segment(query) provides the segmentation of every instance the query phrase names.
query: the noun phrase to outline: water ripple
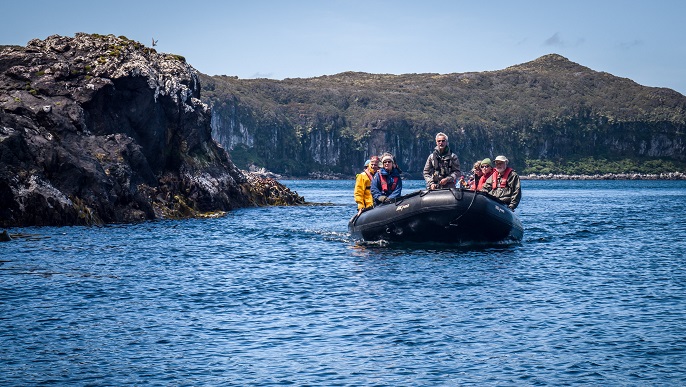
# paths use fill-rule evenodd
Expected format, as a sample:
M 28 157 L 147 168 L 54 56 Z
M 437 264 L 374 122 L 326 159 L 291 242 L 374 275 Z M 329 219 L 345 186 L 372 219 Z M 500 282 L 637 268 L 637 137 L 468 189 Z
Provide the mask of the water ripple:
M 381 385 L 685 385 L 686 349 L 683 322 L 686 317 L 686 242 L 674 236 L 686 234 L 686 225 L 678 220 L 686 208 L 684 182 L 524 182 L 525 196 L 518 212 L 525 226 L 525 240 L 521 244 L 459 246 L 375 243 L 355 243 L 346 232 L 347 220 L 354 211 L 349 182 L 300 182 L 289 182 L 302 196 L 324 198 L 332 205 L 237 210 L 220 219 L 155 222 L 101 227 L 34 228 L 12 231 L 31 236 L 0 244 L 0 366 L 0 385 Z M 661 202 L 640 200 L 648 193 L 666 199 Z

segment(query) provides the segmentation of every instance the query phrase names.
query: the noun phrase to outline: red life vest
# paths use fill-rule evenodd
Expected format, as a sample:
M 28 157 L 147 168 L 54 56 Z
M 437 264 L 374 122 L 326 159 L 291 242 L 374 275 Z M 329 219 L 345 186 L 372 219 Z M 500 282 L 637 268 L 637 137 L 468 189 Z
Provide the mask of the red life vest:
M 491 169 L 491 172 L 488 174 L 483 174 L 482 176 L 476 184 L 477 186 L 476 190 L 479 191 L 480 191 L 483 186 L 485 185 L 486 181 L 495 171 L 495 169 Z
M 373 176 L 366 168 L 364 171 L 368 177 L 370 181 L 371 182 L 373 178 Z
M 392 182 L 392 184 L 389 192 L 387 180 L 385 178 L 383 174 L 380 174 L 380 180 L 382 188 L 382 192 L 390 194 L 393 190 L 394 191 L 397 185 L 399 178 L 397 179 L 393 179 L 393 177 L 389 176 Z
M 512 171 L 512 168 L 508 167 L 504 172 L 502 176 L 499 176 L 499 172 L 498 171 L 494 169 L 493 171 L 492 178 L 492 189 L 501 188 L 505 188 L 506 186 L 507 180 L 511 171 Z M 500 182 L 497 181 L 500 179 Z

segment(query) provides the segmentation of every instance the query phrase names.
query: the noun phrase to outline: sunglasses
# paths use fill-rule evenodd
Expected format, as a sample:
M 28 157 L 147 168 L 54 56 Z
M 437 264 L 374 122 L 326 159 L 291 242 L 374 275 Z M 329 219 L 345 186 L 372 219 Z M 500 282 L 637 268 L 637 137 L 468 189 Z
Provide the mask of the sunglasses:
M 490 165 L 487 165 L 479 167 L 483 169 L 487 168 L 491 168 L 491 166 Z

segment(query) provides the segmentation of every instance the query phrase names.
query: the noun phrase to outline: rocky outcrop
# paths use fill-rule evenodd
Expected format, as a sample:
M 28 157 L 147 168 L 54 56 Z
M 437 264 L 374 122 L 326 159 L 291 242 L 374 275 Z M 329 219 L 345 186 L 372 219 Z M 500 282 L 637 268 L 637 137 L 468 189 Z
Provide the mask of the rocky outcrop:
M 44 40 L 32 40 L 24 47 L 6 47 L 0 54 L 0 226 L 97 224 L 199 216 L 268 202 L 241 171 L 234 166 L 226 152 L 211 138 L 210 111 L 201 100 L 198 73 L 181 56 L 159 53 L 125 37 L 77 34 L 75 37 L 51 36 Z M 302 198 L 283 187 L 279 204 L 303 202 Z M 262 178 L 263 184 L 279 184 Z

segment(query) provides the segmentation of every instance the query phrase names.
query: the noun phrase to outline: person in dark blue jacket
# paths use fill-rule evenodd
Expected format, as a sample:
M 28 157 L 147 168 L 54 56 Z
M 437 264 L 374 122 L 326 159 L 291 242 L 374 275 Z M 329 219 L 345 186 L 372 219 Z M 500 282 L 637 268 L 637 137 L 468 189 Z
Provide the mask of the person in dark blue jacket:
M 392 155 L 386 152 L 382 157 L 382 168 L 374 175 L 371 186 L 371 191 L 375 204 L 386 203 L 401 196 L 402 186 L 402 181 L 400 175 L 400 171 L 396 164 Z

